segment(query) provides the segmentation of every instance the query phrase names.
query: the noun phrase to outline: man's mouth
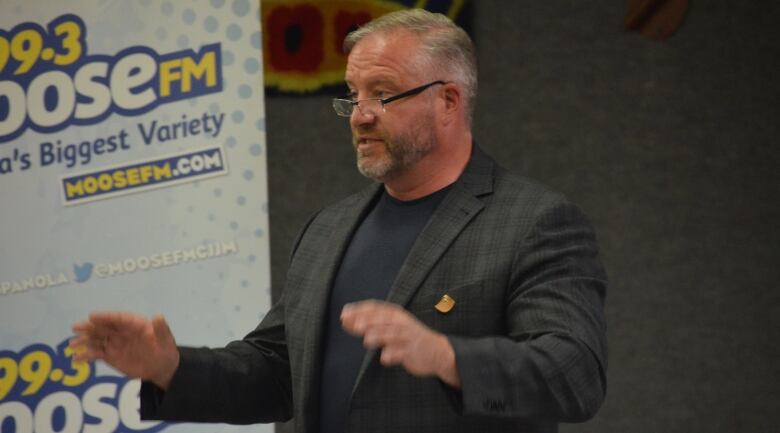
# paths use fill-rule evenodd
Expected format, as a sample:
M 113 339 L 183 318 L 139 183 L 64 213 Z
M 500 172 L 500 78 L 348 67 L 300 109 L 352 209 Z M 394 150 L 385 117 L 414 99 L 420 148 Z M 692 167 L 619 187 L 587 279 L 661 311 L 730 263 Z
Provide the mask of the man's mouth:
M 368 147 L 381 144 L 385 141 L 381 139 L 373 137 L 358 137 L 356 140 L 356 147 L 360 148 L 363 147 Z

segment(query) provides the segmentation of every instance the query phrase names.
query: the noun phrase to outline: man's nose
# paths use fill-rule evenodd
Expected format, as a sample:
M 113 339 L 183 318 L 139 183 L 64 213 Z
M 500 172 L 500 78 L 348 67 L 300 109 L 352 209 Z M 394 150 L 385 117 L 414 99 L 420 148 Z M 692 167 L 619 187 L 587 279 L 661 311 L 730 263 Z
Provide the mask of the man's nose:
M 350 117 L 350 122 L 354 128 L 361 126 L 374 123 L 376 119 L 376 115 L 369 109 L 356 104 Z

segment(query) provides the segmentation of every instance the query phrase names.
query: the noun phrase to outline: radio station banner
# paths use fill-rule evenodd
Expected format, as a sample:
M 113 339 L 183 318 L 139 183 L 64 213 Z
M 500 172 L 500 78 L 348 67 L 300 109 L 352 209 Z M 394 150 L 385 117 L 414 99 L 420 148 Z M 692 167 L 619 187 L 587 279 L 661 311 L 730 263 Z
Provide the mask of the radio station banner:
M 129 379 L 102 363 L 75 364 L 67 347 L 72 323 L 97 310 L 124 310 L 146 315 L 164 313 L 180 345 L 221 346 L 253 329 L 270 307 L 270 283 L 265 124 L 263 97 L 261 17 L 259 0 L 209 0 L 181 2 L 169 0 L 78 0 L 63 2 L 44 0 L 2 0 L 0 19 L 0 346 L 0 433 L 271 432 L 272 426 L 239 426 L 142 422 L 138 415 L 140 381 Z

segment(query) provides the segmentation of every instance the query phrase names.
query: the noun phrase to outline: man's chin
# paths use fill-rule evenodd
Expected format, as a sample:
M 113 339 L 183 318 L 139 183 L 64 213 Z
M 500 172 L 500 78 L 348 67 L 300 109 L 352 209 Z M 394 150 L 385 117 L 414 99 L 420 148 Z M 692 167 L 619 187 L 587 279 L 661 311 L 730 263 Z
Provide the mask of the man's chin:
M 364 176 L 378 182 L 384 182 L 391 178 L 393 169 L 391 161 L 368 161 L 369 158 L 364 156 L 358 155 L 357 167 L 359 172 Z

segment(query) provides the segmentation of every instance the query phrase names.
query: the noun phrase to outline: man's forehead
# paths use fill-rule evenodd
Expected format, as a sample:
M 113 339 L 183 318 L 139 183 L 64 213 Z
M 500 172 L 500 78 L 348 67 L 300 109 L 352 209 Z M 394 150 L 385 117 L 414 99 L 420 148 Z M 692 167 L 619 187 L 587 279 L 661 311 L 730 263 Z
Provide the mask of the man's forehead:
M 395 32 L 375 34 L 367 36 L 355 44 L 348 57 L 345 78 L 348 83 L 365 75 L 370 75 L 372 81 L 382 80 L 397 81 L 399 74 L 408 75 L 412 72 L 412 66 L 415 61 L 419 39 L 408 31 L 395 31 Z

